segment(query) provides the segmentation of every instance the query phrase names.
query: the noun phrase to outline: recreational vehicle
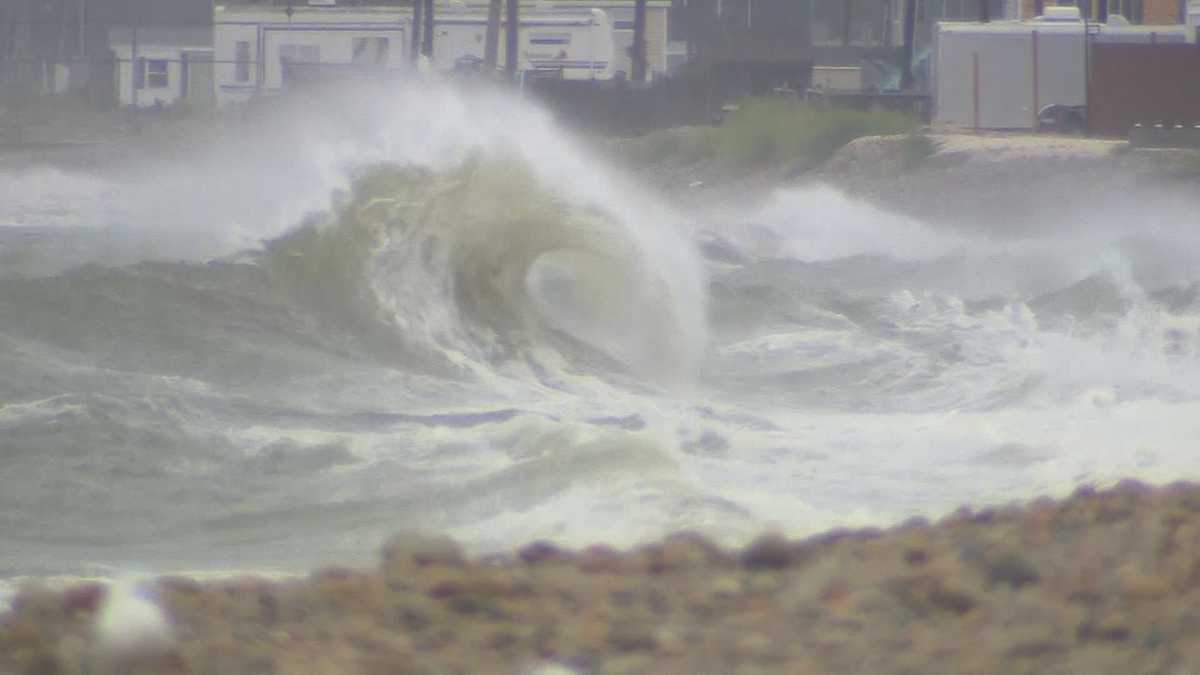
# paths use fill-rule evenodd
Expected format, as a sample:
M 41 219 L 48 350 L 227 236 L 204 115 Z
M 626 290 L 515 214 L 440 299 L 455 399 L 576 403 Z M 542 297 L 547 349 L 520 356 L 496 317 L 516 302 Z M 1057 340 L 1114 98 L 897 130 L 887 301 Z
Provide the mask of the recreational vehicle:
M 223 107 L 244 102 L 254 96 L 274 94 L 286 88 L 291 80 L 315 71 L 336 71 L 343 77 L 353 74 L 377 75 L 411 68 L 412 9 L 406 6 L 297 6 L 292 8 L 255 5 L 216 6 L 214 17 L 214 41 L 218 103 Z M 614 29 L 607 12 L 598 8 L 570 6 L 526 9 L 520 19 L 518 71 L 543 71 L 565 79 L 611 79 L 614 75 Z M 476 66 L 483 60 L 487 13 L 466 5 L 440 7 L 435 15 L 432 69 L 441 73 Z M 498 65 L 503 66 L 506 58 L 502 25 Z

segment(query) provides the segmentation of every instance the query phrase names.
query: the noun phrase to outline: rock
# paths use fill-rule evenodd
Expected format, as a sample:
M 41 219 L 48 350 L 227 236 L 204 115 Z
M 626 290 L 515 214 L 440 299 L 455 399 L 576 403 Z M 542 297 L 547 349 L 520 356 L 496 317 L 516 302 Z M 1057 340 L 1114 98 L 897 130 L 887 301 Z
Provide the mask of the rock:
M 743 585 L 740 579 L 733 575 L 722 575 L 712 580 L 709 586 L 709 594 L 716 599 L 728 599 L 736 597 L 743 592 Z
M 778 535 L 764 535 L 755 540 L 743 551 L 741 559 L 744 566 L 750 569 L 780 569 L 785 568 L 791 564 L 793 557 L 792 545 L 785 539 Z
M 623 555 L 614 548 L 604 545 L 594 545 L 587 548 L 577 557 L 576 562 L 579 570 L 587 574 L 619 574 L 628 571 L 631 566 Z
M 570 555 L 551 542 L 545 541 L 536 541 L 518 550 L 518 557 L 527 564 L 533 565 L 551 563 L 566 562 L 570 560 Z
M 393 537 L 386 542 L 383 548 L 383 569 L 386 576 L 391 577 L 398 574 L 403 575 L 414 567 L 420 568 L 431 566 L 462 566 L 465 560 L 461 547 L 450 537 L 413 533 L 403 533 Z
M 665 539 L 659 552 L 661 564 L 664 569 L 671 570 L 691 569 L 703 567 L 721 561 L 724 555 L 720 548 L 700 534 L 689 532 L 672 534 Z
M 644 651 L 653 651 L 657 646 L 657 638 L 654 625 L 647 622 L 633 621 L 620 621 L 609 625 L 608 643 L 617 650 L 625 652 Z
M 1019 553 L 1009 551 L 985 560 L 985 570 L 988 581 L 992 584 L 1007 584 L 1014 588 L 1020 588 L 1025 585 L 1036 584 L 1040 581 L 1040 575 L 1032 563 Z
M 107 590 L 103 584 L 89 583 L 69 588 L 63 592 L 62 601 L 63 612 L 69 616 L 77 612 L 91 614 L 97 611 L 106 594 Z

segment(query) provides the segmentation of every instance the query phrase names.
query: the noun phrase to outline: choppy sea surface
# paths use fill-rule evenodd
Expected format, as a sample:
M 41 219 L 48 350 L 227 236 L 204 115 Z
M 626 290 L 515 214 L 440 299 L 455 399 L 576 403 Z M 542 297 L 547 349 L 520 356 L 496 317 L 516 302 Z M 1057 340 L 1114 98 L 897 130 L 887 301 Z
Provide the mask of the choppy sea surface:
M 0 579 L 107 576 L 124 571 L 302 570 L 325 561 L 368 561 L 388 534 L 415 528 L 449 533 L 477 551 L 507 549 L 541 537 L 574 546 L 603 541 L 625 546 L 678 529 L 694 529 L 734 545 L 768 528 L 800 535 L 839 525 L 888 524 L 916 515 L 937 516 L 961 504 L 994 504 L 1130 477 L 1167 481 L 1200 477 L 1200 220 L 1197 204 L 1136 202 L 1125 212 L 1098 211 L 1023 228 L 1019 237 L 942 223 L 936 227 L 859 203 L 828 186 L 781 188 L 749 208 L 708 213 L 673 205 L 592 154 L 536 107 L 506 95 L 413 84 L 299 105 L 268 126 L 233 131 L 229 141 L 182 158 L 84 171 L 29 166 L 0 173 Z

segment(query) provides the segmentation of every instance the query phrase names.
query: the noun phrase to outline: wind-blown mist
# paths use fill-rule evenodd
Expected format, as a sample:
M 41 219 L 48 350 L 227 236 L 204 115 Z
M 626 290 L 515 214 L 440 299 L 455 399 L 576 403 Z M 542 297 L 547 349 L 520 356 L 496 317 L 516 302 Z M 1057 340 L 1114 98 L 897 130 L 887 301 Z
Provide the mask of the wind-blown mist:
M 385 90 L 336 91 L 281 107 L 269 122 L 234 126 L 227 142 L 179 161 L 123 166 L 100 177 L 39 167 L 3 176 L 0 237 L 0 574 L 77 574 L 133 566 L 155 569 L 302 567 L 372 555 L 384 535 L 409 527 L 447 531 L 477 549 L 508 548 L 538 537 L 579 545 L 603 540 L 622 545 L 684 527 L 737 543 L 769 526 L 800 535 L 836 524 L 886 523 L 967 503 L 993 503 L 1132 476 L 1162 481 L 1200 473 L 1200 278 L 1194 203 L 1162 201 L 1045 223 L 1003 236 L 965 223 L 933 226 L 856 202 L 830 187 L 782 189 L 750 212 L 679 212 L 590 154 L 532 105 L 502 94 L 414 84 Z

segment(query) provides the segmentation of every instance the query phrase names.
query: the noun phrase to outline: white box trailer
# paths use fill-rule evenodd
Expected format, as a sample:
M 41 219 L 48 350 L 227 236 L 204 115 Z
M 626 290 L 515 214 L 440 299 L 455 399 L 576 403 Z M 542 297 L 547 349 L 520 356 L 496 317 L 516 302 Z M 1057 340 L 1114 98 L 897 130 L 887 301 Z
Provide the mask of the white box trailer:
M 977 23 L 939 22 L 935 35 L 934 84 L 934 121 L 936 125 L 1003 130 L 1037 129 L 1039 114 L 1049 106 L 1077 107 L 1086 105 L 1087 88 L 1086 77 L 1088 56 L 1085 52 L 1085 29 L 1091 44 L 1111 42 L 1127 43 L 1184 42 L 1187 34 L 1182 26 L 1130 26 L 1118 18 L 1107 24 L 1085 23 L 1079 20 Z

